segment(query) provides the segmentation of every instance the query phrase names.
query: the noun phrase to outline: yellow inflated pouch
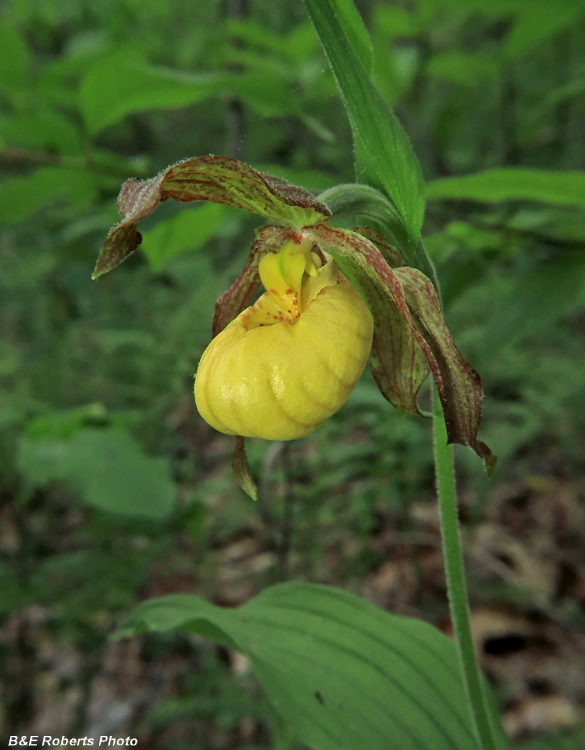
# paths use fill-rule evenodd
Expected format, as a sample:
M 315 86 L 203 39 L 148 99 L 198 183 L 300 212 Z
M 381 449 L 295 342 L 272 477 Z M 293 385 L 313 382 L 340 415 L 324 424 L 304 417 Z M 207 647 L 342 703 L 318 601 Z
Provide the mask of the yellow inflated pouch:
M 373 323 L 371 314 L 357 291 L 328 258 L 323 264 L 320 256 L 311 251 L 312 243 L 304 240 L 299 243 L 289 241 L 278 254 L 269 253 L 260 261 L 259 272 L 266 291 L 255 304 L 244 311 L 213 339 L 201 358 L 195 381 L 195 397 L 198 411 L 211 426 L 223 433 L 276 440 L 288 440 L 308 435 L 342 406 L 355 386 L 368 360 L 372 343 Z

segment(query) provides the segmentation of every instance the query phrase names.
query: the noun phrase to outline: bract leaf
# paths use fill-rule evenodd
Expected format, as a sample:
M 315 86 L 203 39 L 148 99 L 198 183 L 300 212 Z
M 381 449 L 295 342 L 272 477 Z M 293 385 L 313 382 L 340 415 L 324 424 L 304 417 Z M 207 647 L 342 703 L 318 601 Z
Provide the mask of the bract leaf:
M 259 500 L 257 487 L 252 475 L 245 448 L 245 438 L 241 436 L 236 436 L 236 445 L 232 460 L 232 468 L 235 476 L 240 486 L 245 493 L 255 501 Z
M 212 332 L 213 338 L 219 333 L 246 308 L 251 304 L 261 282 L 258 272 L 258 268 L 261 258 L 269 252 L 278 252 L 291 237 L 291 230 L 282 227 L 270 226 L 265 226 L 257 229 L 248 260 L 241 274 L 231 287 L 222 294 L 216 302 Z
M 370 307 L 375 325 L 372 365 L 372 371 L 383 395 L 396 407 L 411 414 L 420 413 L 416 404 L 416 397 L 427 372 L 415 344 L 420 348 L 437 384 L 445 418 L 449 443 L 458 443 L 472 448 L 484 460 L 489 474 L 493 470 L 496 460 L 487 446 L 477 439 L 483 394 L 479 375 L 466 362 L 457 348 L 443 319 L 436 292 L 430 280 L 418 270 L 406 267 L 391 269 L 373 243 L 365 237 L 352 231 L 336 229 L 328 225 L 304 229 L 304 235 L 312 238 L 322 249 L 331 254 L 336 262 L 358 289 Z M 409 331 L 398 320 L 395 310 L 401 315 Z M 399 337 L 399 344 L 394 344 L 393 337 Z M 386 347 L 391 347 L 392 354 L 388 356 Z
M 401 218 L 392 202 L 380 191 L 371 186 L 357 183 L 348 183 L 329 188 L 319 195 L 319 199 L 327 205 L 336 219 L 349 216 L 358 216 L 373 223 L 381 229 L 390 241 L 402 248 L 406 248 L 409 244 L 408 237 Z
M 326 203 L 335 218 L 353 216 L 357 216 L 367 220 L 368 224 L 380 230 L 390 244 L 400 248 L 406 266 L 418 268 L 433 281 L 435 287 L 439 288 L 435 269 L 420 239 L 414 244 L 410 242 L 399 214 L 393 204 L 378 190 L 368 185 L 356 183 L 339 185 L 326 190 L 319 195 L 319 199 Z
M 424 183 L 420 166 L 410 141 L 401 124 L 374 85 L 360 60 L 359 51 L 355 47 L 356 39 L 353 33 L 347 31 L 345 14 L 339 12 L 340 0 L 305 0 L 306 7 L 320 39 L 334 74 L 352 130 L 356 154 L 356 169 L 358 181 L 365 182 L 383 190 L 394 203 L 402 219 L 413 247 L 418 241 L 424 215 L 425 200 Z
M 141 235 L 136 229 L 137 223 L 151 214 L 160 202 L 171 198 L 184 202 L 204 200 L 244 209 L 269 218 L 284 226 L 299 227 L 326 222 L 331 216 L 330 211 L 308 192 L 281 179 L 260 172 L 234 159 L 226 157 L 204 156 L 182 161 L 160 173 L 157 177 L 145 181 L 130 179 L 123 184 L 118 199 L 118 208 L 123 220 L 111 231 L 102 247 L 92 278 L 96 279 L 116 267 L 137 248 L 141 241 Z
M 372 73 L 373 57 L 372 46 L 368 32 L 356 7 L 353 0 L 331 0 L 331 5 L 341 25 L 348 37 L 352 48 L 359 59 L 364 69 L 370 74 Z

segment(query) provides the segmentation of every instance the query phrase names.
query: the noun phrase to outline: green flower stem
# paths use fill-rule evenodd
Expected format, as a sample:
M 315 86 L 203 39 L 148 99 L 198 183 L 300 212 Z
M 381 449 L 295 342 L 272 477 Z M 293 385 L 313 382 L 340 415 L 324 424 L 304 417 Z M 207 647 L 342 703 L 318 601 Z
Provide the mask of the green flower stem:
M 475 653 L 470 623 L 470 615 L 459 527 L 453 456 L 452 446 L 447 444 L 447 433 L 438 392 L 434 387 L 433 392 L 434 451 L 437 490 L 440 510 L 442 542 L 451 615 L 455 633 L 463 679 L 472 720 L 479 748 L 483 750 L 496 750 L 484 691 L 482 687 L 482 678 Z

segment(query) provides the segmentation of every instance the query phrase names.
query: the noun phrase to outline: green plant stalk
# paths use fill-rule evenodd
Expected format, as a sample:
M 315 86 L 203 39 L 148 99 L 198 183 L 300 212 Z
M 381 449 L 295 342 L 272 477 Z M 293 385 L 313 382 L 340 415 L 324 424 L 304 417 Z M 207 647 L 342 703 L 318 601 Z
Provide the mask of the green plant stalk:
M 475 652 L 470 623 L 470 616 L 459 525 L 453 454 L 453 446 L 447 444 L 447 433 L 437 388 L 433 389 L 434 456 L 437 490 L 440 512 L 442 543 L 451 616 L 454 628 L 461 669 L 471 717 L 479 748 L 483 750 L 496 750 L 480 672 Z

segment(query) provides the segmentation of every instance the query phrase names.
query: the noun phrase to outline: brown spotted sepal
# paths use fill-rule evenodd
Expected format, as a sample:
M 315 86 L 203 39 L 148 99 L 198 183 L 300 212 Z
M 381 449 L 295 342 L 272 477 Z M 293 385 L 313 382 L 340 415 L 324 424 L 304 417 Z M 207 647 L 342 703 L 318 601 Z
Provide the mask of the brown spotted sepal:
M 162 200 L 173 199 L 183 202 L 206 201 L 244 209 L 268 218 L 286 227 L 299 227 L 326 222 L 332 215 L 325 205 L 317 200 L 308 192 L 281 179 L 260 172 L 235 159 L 210 155 L 188 159 L 169 167 L 154 178 L 143 181 L 133 178 L 124 183 L 118 197 L 118 209 L 123 221 L 112 229 L 102 247 L 92 278 L 96 279 L 113 269 L 134 252 L 141 242 L 141 236 L 137 229 L 137 224 L 151 214 Z
M 479 375 L 465 360 L 457 348 L 443 318 L 436 292 L 430 280 L 420 270 L 400 265 L 400 256 L 390 246 L 384 247 L 377 233 L 337 229 L 327 225 L 304 228 L 303 235 L 312 239 L 321 250 L 330 254 L 367 303 L 374 319 L 374 338 L 370 362 L 372 371 L 381 392 L 396 408 L 411 414 L 420 414 L 417 402 L 418 393 L 430 368 L 438 389 L 445 419 L 449 443 L 458 443 L 472 448 L 484 461 L 489 475 L 493 470 L 496 460 L 488 446 L 477 438 L 482 406 L 483 392 Z

